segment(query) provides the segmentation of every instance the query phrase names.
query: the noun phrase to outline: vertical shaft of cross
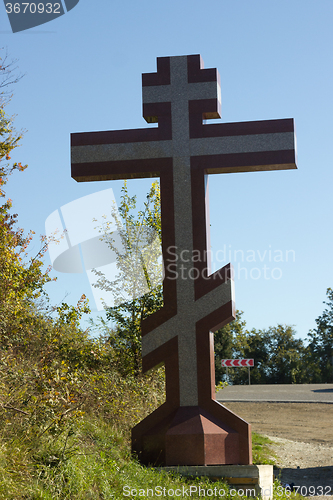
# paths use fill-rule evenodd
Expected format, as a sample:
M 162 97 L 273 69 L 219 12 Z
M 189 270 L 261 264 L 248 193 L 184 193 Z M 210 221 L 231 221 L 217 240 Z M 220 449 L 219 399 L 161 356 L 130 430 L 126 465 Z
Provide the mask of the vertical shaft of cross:
M 191 257 L 193 249 L 192 244 L 193 240 L 190 155 L 189 146 L 188 92 L 187 63 L 187 57 L 179 57 L 171 59 L 170 70 L 172 99 L 171 116 L 172 120 L 173 168 L 174 177 L 173 181 L 175 211 L 175 240 L 176 246 L 178 279 L 177 280 L 177 293 L 178 309 L 180 316 L 178 338 L 179 360 L 180 402 L 180 406 L 196 406 L 198 402 L 197 371 L 196 338 L 195 323 L 191 306 L 194 302 L 194 282 L 191 278 Z M 186 253 L 187 259 L 183 259 Z

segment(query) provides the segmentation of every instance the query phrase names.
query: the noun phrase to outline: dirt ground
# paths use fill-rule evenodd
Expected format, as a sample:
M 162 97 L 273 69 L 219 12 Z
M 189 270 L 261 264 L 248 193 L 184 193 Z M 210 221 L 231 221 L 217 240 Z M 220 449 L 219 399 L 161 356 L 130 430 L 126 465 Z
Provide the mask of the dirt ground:
M 229 402 L 224 405 L 250 423 L 253 431 L 268 436 L 276 443 L 272 447 L 272 452 L 277 455 L 276 465 L 280 468 L 275 475 L 280 476 L 282 483 L 294 484 L 300 487 L 299 491 L 303 496 L 318 495 L 317 500 L 323 495 L 333 495 L 333 404 L 307 403 L 275 403 Z
M 254 432 L 275 436 L 287 439 L 309 443 L 322 443 L 333 447 L 333 404 L 307 403 L 267 403 L 263 402 L 257 403 L 246 402 L 242 403 L 236 402 L 228 402 L 225 406 L 250 423 Z

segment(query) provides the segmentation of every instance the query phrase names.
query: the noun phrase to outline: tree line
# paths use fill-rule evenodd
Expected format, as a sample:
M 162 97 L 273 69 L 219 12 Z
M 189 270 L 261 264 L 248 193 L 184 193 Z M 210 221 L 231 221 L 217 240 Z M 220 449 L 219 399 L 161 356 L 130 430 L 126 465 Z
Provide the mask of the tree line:
M 327 294 L 326 309 L 316 320 L 316 328 L 308 333 L 306 341 L 296 337 L 296 333 L 293 327 L 288 325 L 279 325 L 263 329 L 246 330 L 246 323 L 242 318 L 243 312 L 237 311 L 235 320 L 215 333 L 215 360 L 216 382 L 223 380 L 227 370 L 221 367 L 221 359 L 238 358 L 253 358 L 255 364 L 251 371 L 251 383 L 258 384 L 289 384 L 312 383 L 333 383 L 333 290 L 329 288 Z M 247 368 L 228 368 L 228 377 L 230 382 L 234 384 L 248 384 L 248 375 Z

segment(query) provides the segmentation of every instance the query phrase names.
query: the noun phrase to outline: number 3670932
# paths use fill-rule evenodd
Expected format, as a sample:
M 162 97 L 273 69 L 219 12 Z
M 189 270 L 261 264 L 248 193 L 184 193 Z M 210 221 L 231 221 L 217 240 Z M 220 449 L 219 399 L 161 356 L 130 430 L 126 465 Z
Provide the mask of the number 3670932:
M 6 3 L 6 10 L 7 14 L 16 13 L 16 14 L 23 13 L 23 14 L 28 13 L 34 14 L 37 13 L 41 14 L 45 13 L 50 14 L 61 14 L 61 9 L 60 11 L 61 3 L 45 3 L 47 4 L 39 3 L 32 3 L 28 2 L 26 3 Z

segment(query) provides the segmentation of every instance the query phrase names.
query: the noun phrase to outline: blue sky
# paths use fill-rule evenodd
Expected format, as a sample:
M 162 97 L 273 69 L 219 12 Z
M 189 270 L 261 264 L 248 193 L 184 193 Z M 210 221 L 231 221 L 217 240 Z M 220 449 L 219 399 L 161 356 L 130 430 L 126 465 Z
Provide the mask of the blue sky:
M 221 76 L 222 122 L 234 122 L 293 117 L 296 123 L 298 151 L 298 170 L 214 175 L 210 183 L 210 199 L 212 250 L 221 260 L 214 265 L 221 266 L 231 261 L 235 266 L 236 306 L 243 311 L 248 328 L 266 328 L 280 323 L 294 325 L 299 337 L 305 337 L 323 310 L 326 289 L 333 286 L 332 252 L 333 240 L 331 216 L 333 103 L 332 35 L 333 3 L 329 0 L 288 0 L 273 1 L 261 0 L 149 1 L 98 1 L 80 0 L 79 4 L 64 16 L 39 27 L 15 34 L 11 32 L 4 5 L 0 5 L 0 46 L 7 47 L 10 57 L 17 58 L 20 71 L 26 75 L 14 88 L 14 96 L 6 111 L 16 115 L 16 128 L 27 130 L 20 149 L 12 157 L 30 166 L 25 172 L 12 177 L 7 186 L 7 194 L 13 201 L 21 227 L 44 235 L 46 217 L 62 206 L 82 197 L 111 187 L 118 203 L 122 181 L 77 183 L 70 177 L 69 138 L 72 132 L 146 127 L 142 114 L 141 73 L 155 71 L 157 56 L 201 54 L 206 68 L 217 67 Z M 59 281 L 48 284 L 48 292 L 53 303 L 61 301 L 68 292 L 66 302 L 75 304 L 83 292 L 90 298 L 93 309 L 94 303 L 86 274 L 56 274 Z M 150 180 L 130 182 L 130 191 L 138 196 L 140 206 L 151 184 Z M 33 246 L 38 250 L 37 238 Z

